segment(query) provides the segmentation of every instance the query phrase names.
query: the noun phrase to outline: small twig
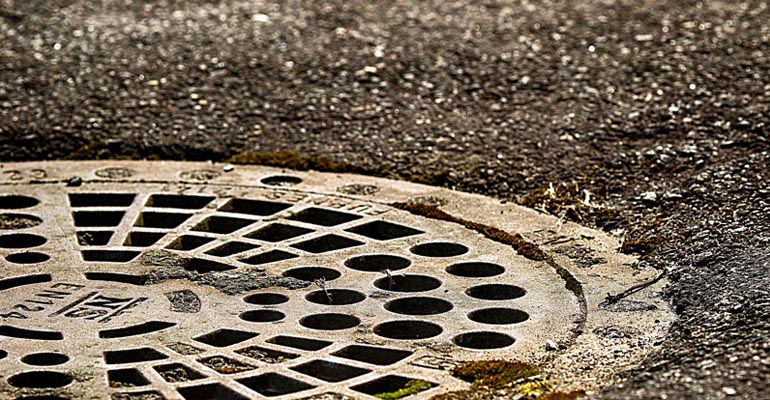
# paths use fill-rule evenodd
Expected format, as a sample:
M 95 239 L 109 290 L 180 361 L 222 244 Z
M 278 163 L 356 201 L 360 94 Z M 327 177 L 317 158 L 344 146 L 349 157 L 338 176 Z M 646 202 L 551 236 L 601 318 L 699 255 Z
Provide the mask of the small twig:
M 331 293 L 328 292 L 326 282 L 327 282 L 325 277 L 321 277 L 321 278 L 314 280 L 314 284 L 323 290 L 323 291 L 327 298 L 329 302 L 329 304 L 333 304 L 333 299 Z
M 604 301 L 599 305 L 609 305 L 614 304 L 623 299 L 654 284 L 661 280 L 666 274 L 666 271 L 663 271 L 656 277 L 650 280 L 644 282 L 640 284 L 635 285 L 628 289 L 618 294 L 614 295 L 608 293 Z

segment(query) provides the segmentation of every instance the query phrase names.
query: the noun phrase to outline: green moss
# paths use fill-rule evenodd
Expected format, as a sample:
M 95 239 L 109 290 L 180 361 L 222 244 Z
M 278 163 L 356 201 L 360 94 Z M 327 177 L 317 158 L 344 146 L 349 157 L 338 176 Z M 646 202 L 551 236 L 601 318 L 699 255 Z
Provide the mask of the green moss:
M 552 391 L 553 389 L 552 385 L 548 382 L 543 380 L 532 380 L 520 384 L 516 386 L 516 391 L 525 398 L 535 398 L 540 399 L 543 395 L 548 393 Z
M 417 183 L 429 185 L 440 186 L 447 185 L 449 182 L 449 171 L 441 171 L 437 172 L 428 172 L 421 174 L 413 174 L 409 176 L 407 180 Z
M 512 382 L 539 374 L 539 369 L 535 366 L 531 364 L 517 361 L 493 360 L 487 360 L 485 361 L 474 361 L 466 363 L 455 368 L 451 373 L 459 378 L 473 383 L 474 387 L 484 386 L 485 387 L 499 387 L 504 386 Z
M 430 400 L 475 400 L 489 398 L 499 398 L 502 391 L 513 398 L 547 400 L 573 400 L 583 396 L 585 392 L 579 391 L 566 393 L 560 392 L 553 392 L 553 386 L 541 377 L 539 369 L 534 365 L 525 362 L 498 360 L 490 360 L 486 361 L 472 361 L 456 367 L 451 374 L 474 384 L 470 389 L 451 392 L 435 396 Z
M 292 151 L 281 151 L 255 152 L 250 152 L 237 154 L 224 161 L 235 164 L 263 165 L 300 170 L 313 170 L 325 172 L 352 173 L 364 173 L 371 172 L 359 167 L 343 162 L 336 161 L 326 156 L 314 155 L 305 155 Z
M 161 158 L 154 154 L 141 154 L 135 150 L 128 153 L 117 153 L 106 144 L 99 142 L 93 142 L 91 143 L 85 144 L 64 157 L 64 159 L 71 160 L 144 160 L 158 160 Z
M 581 390 L 577 391 L 567 392 L 556 392 L 548 393 L 538 398 L 538 400 L 574 400 L 585 396 L 585 392 Z
M 398 390 L 392 392 L 388 392 L 376 394 L 373 396 L 382 399 L 399 399 L 430 389 L 433 385 L 429 382 L 421 380 L 411 380 L 402 388 Z

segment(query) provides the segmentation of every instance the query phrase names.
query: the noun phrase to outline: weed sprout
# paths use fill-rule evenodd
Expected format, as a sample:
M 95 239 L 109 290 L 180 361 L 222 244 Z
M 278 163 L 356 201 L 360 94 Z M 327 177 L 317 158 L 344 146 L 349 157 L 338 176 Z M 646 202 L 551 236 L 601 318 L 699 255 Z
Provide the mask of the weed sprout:
M 333 301 L 332 296 L 329 292 L 327 288 L 327 282 L 326 278 L 322 276 L 314 281 L 313 283 L 321 289 L 322 289 L 329 302 L 331 305 Z

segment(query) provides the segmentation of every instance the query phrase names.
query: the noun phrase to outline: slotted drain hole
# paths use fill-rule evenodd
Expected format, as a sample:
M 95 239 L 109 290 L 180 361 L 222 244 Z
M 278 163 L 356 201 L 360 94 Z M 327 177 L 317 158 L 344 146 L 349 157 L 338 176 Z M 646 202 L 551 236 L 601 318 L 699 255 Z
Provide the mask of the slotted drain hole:
M 132 387 L 145 386 L 150 384 L 150 381 L 136 369 L 132 368 L 111 370 L 107 371 L 108 382 L 109 386 L 115 388 Z
M 341 382 L 371 372 L 370 370 L 324 360 L 315 360 L 292 367 L 289 369 L 329 382 Z
M 379 378 L 373 381 L 351 387 L 353 390 L 373 396 L 383 393 L 391 393 L 396 392 L 407 387 L 413 387 L 412 385 L 416 380 L 412 378 L 394 375 L 390 375 Z M 431 382 L 423 381 L 427 383 L 421 390 L 422 391 L 438 386 L 437 384 Z
M 265 396 L 271 397 L 284 395 L 298 392 L 314 388 L 314 386 L 298 380 L 275 373 L 267 373 L 262 375 L 236 380 L 241 384 Z
M 240 400 L 248 400 L 248 398 L 228 388 L 220 383 L 212 383 L 204 385 L 178 388 L 177 391 L 185 400 L 206 400 L 217 399 Z
M 206 378 L 207 376 L 185 365 L 178 363 L 169 364 L 154 366 L 153 369 L 166 381 L 172 383 L 193 381 Z
M 277 336 L 268 340 L 266 342 L 282 346 L 289 347 L 309 351 L 315 351 L 320 350 L 329 346 L 334 343 L 328 341 L 290 336 Z
M 259 361 L 271 364 L 279 363 L 300 357 L 299 355 L 265 348 L 257 346 L 252 346 L 244 349 L 237 350 L 236 353 L 255 359 Z

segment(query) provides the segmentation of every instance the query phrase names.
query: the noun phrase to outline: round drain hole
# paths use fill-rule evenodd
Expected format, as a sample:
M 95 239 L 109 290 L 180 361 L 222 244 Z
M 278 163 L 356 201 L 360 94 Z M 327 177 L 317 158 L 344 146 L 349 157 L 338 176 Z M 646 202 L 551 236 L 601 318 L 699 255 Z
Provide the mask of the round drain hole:
M 338 278 L 342 275 L 339 271 L 333 269 L 321 267 L 301 267 L 288 270 L 283 273 L 283 277 L 290 277 L 301 280 L 312 282 L 323 277 L 327 282 Z
M 39 353 L 29 354 L 23 357 L 22 357 L 21 361 L 26 364 L 30 365 L 41 366 L 49 366 L 63 364 L 69 361 L 69 357 L 63 354 L 55 353 L 50 353 L 47 352 L 43 353 Z
M 318 330 L 341 330 L 354 327 L 360 324 L 360 320 L 356 317 L 348 314 L 327 313 L 325 314 L 317 314 L 305 317 L 300 320 L 300 324 L 305 327 Z
M 453 340 L 454 343 L 459 346 L 465 348 L 481 350 L 503 348 L 512 345 L 515 341 L 515 339 L 508 335 L 495 332 L 482 331 L 480 332 L 469 332 L 456 336 Z
M 8 255 L 5 257 L 7 261 L 12 263 L 19 264 L 30 264 L 41 263 L 49 260 L 51 258 L 47 254 L 36 252 L 25 252 L 23 253 L 16 253 Z
M 472 278 L 478 278 L 489 277 L 499 275 L 505 272 L 505 268 L 499 265 L 485 262 L 467 262 L 463 263 L 453 264 L 446 268 L 447 272 L 453 275 Z
M 325 291 L 320 290 L 309 293 L 306 297 L 307 300 L 313 303 L 325 305 L 344 305 L 358 303 L 362 301 L 366 298 L 365 294 L 353 290 L 341 289 L 329 289 Z
M 283 187 L 296 185 L 302 182 L 302 179 L 298 177 L 285 175 L 279 175 L 275 176 L 271 176 L 266 178 L 263 178 L 260 182 L 266 185 L 273 186 L 278 186 Z
M 244 301 L 251 304 L 262 305 L 274 305 L 284 303 L 289 301 L 289 297 L 282 294 L 274 293 L 257 293 L 245 297 Z
M 426 243 L 415 246 L 410 249 L 411 252 L 418 255 L 428 257 L 452 257 L 461 255 L 466 253 L 469 251 L 468 247 L 460 244 L 448 242 L 435 242 L 431 243 Z
M 31 371 L 29 372 L 24 372 L 13 376 L 8 379 L 9 384 L 15 387 L 24 388 L 56 388 L 65 386 L 71 383 L 73 379 L 68 375 L 54 371 Z
M 472 287 L 466 290 L 466 294 L 471 297 L 484 300 L 508 300 L 522 297 L 526 294 L 526 290 L 514 285 L 498 284 L 487 284 Z
M 239 317 L 243 320 L 250 322 L 261 323 L 270 322 L 274 322 L 279 321 L 285 318 L 285 314 L 281 312 L 273 310 L 254 310 L 241 313 Z
M 385 309 L 395 313 L 407 315 L 432 315 L 444 313 L 450 311 L 453 307 L 452 303 L 441 299 L 429 297 L 410 297 L 406 298 L 396 299 L 385 304 Z
M 31 197 L 18 195 L 7 195 L 5 196 L 0 196 L 0 209 L 20 209 L 32 207 L 40 203 L 37 199 Z
M 468 318 L 476 322 L 487 324 L 495 324 L 499 325 L 520 323 L 529 319 L 529 315 L 525 312 L 520 310 L 509 308 L 488 308 L 474 311 L 468 314 Z
M 435 278 L 429 276 L 408 274 L 410 275 L 393 275 L 384 277 L 376 280 L 374 284 L 376 287 L 383 290 L 401 292 L 416 292 L 429 291 L 437 288 L 441 286 L 441 281 Z
M 441 334 L 444 330 L 438 325 L 428 322 L 413 320 L 402 320 L 396 321 L 385 322 L 374 327 L 373 331 L 376 335 L 392 339 L 403 340 L 425 339 L 437 336 Z
M 411 265 L 411 261 L 408 259 L 403 257 L 392 255 L 364 255 L 362 256 L 353 257 L 345 261 L 345 266 L 351 269 L 366 272 L 379 272 L 385 270 L 395 271 L 405 269 Z
M 33 215 L 23 214 L 7 213 L 5 214 L 0 214 L 0 229 L 7 230 L 24 229 L 34 227 L 39 225 L 42 223 L 42 219 Z
M 16 234 L 11 234 L 0 236 L 0 248 L 26 248 L 39 246 L 47 242 L 47 239 L 41 236 L 31 234 L 20 233 Z

